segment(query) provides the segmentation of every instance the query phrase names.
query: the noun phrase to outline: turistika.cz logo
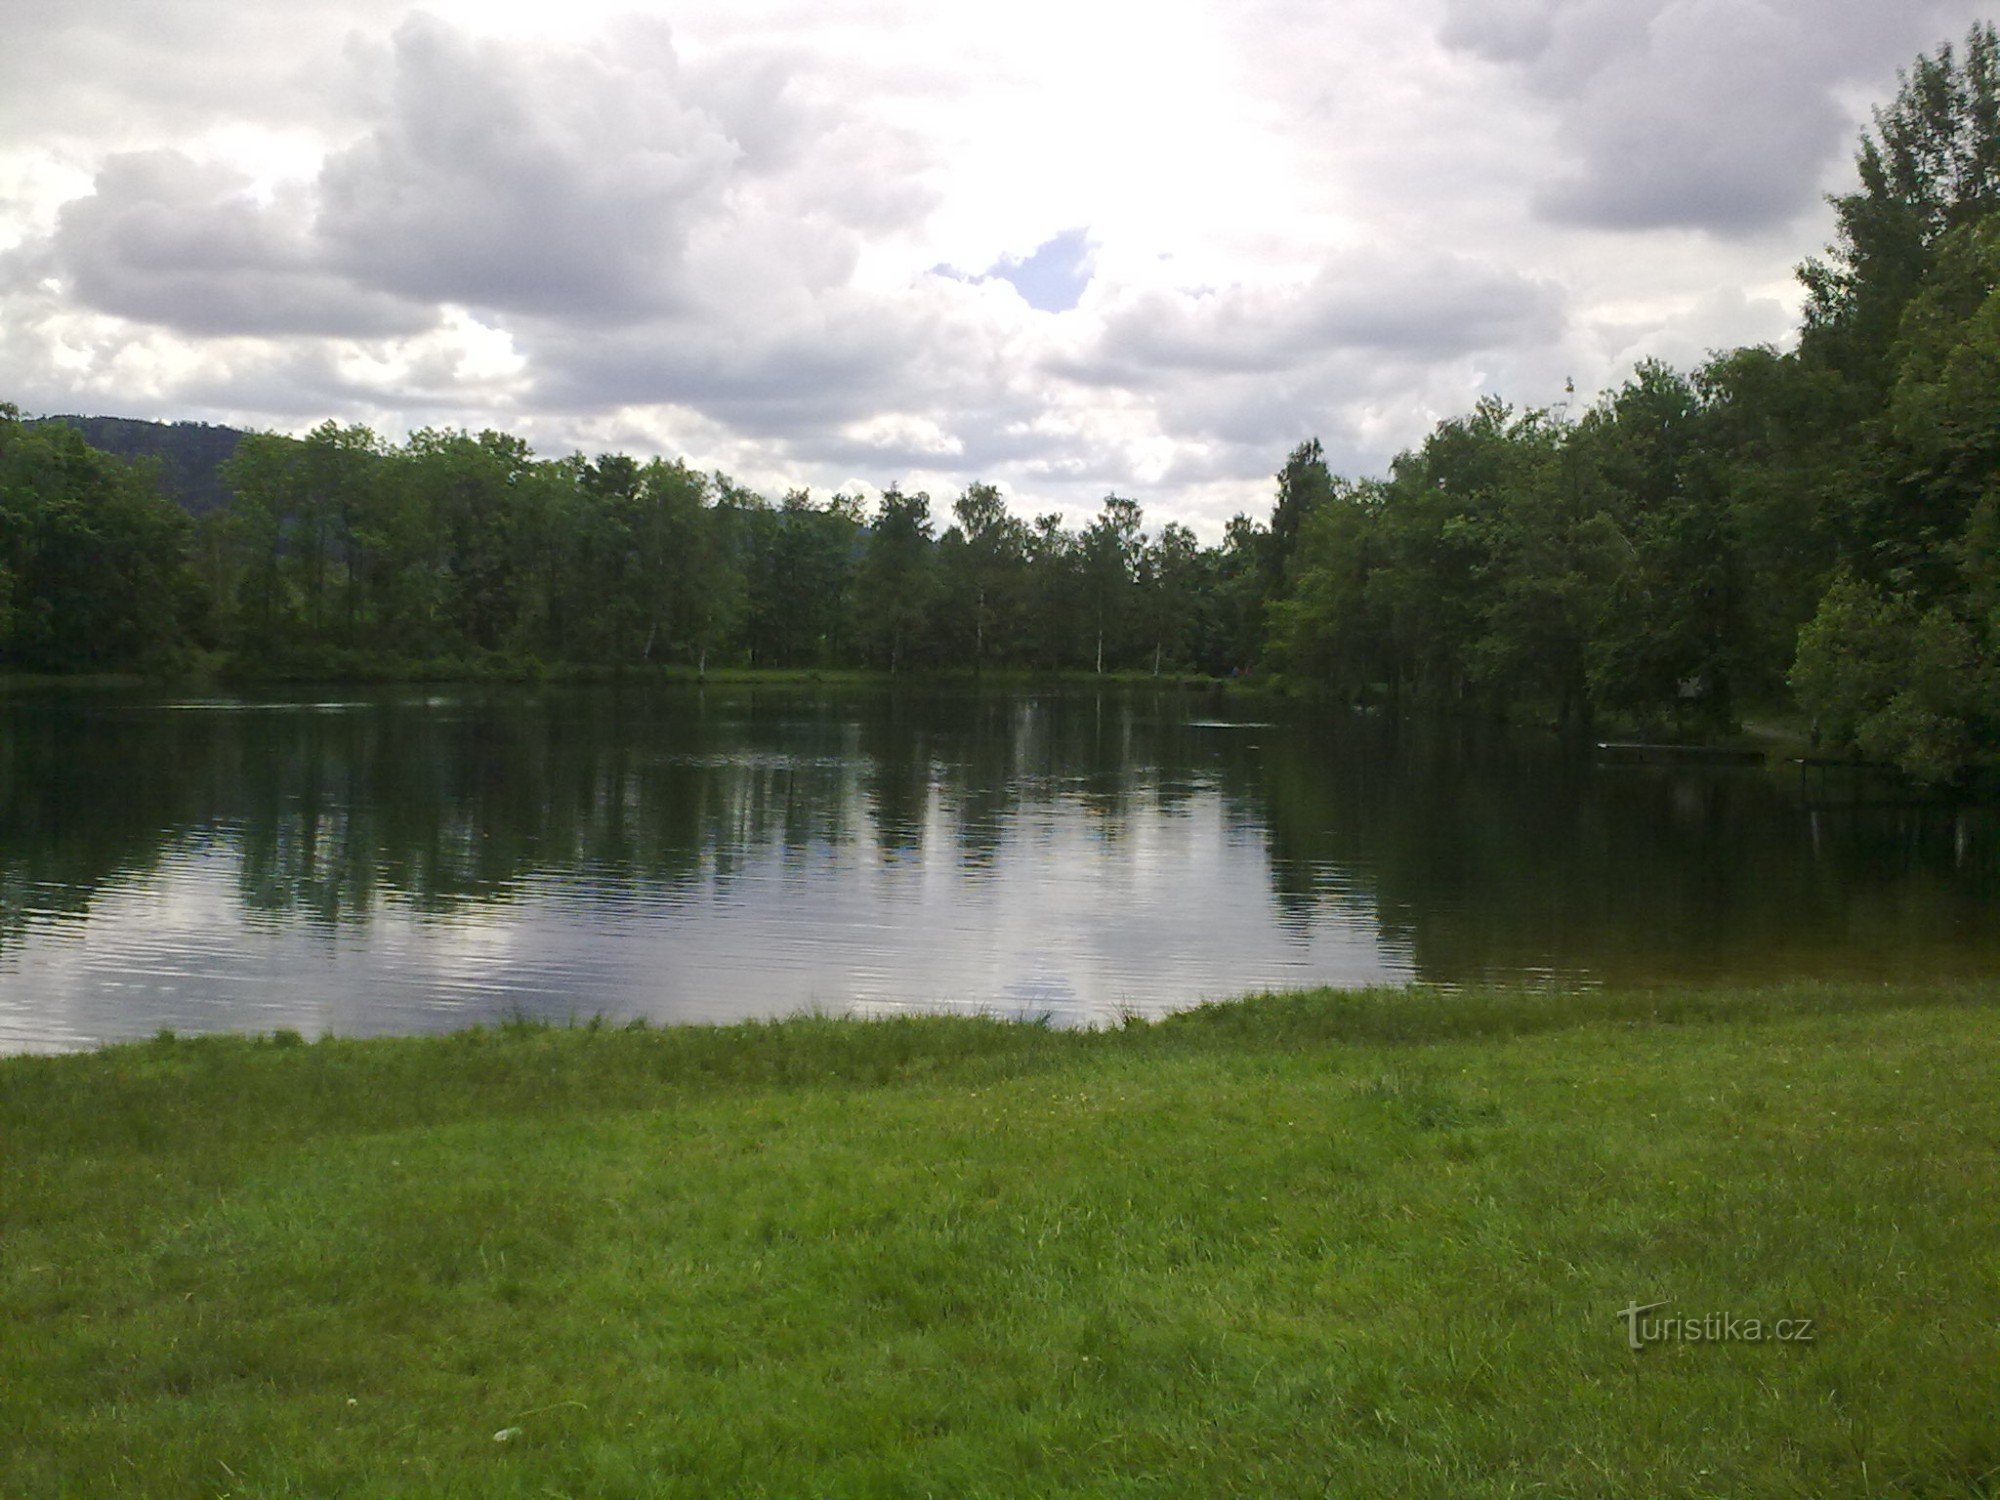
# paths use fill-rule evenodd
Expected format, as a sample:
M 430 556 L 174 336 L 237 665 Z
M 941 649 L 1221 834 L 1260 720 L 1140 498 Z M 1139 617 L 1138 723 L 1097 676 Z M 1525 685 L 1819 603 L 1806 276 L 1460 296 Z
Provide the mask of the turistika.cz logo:
M 1616 1314 L 1626 1325 L 1628 1346 L 1635 1352 L 1652 1343 L 1673 1342 L 1696 1343 L 1757 1342 L 1812 1343 L 1816 1338 L 1815 1319 L 1807 1318 L 1762 1319 L 1715 1311 L 1697 1316 L 1673 1315 L 1648 1316 L 1672 1304 L 1668 1300 L 1646 1305 L 1630 1304 Z

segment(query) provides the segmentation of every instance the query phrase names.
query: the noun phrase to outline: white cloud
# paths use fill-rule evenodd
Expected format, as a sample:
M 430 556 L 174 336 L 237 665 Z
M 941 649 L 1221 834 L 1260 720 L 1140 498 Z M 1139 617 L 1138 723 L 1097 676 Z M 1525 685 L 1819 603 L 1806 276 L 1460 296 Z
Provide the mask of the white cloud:
M 410 297 L 597 320 L 665 306 L 677 296 L 689 232 L 716 205 L 741 151 L 713 117 L 684 100 L 676 58 L 664 32 L 626 31 L 619 48 L 536 52 L 468 37 L 435 21 L 416 18 L 395 33 L 386 116 L 359 141 L 329 157 L 320 176 L 317 230 L 341 268 L 370 285 Z
M 1520 341 L 1549 339 L 1561 331 L 1560 289 L 1510 271 L 1454 255 L 1392 257 L 1373 253 L 1337 257 L 1304 282 L 1171 292 L 1151 290 L 1112 301 L 1102 318 L 1102 370 L 1123 381 L 1142 379 L 1145 371 L 1266 373 L 1277 377 L 1336 353 L 1359 351 L 1404 361 L 1443 357 Z M 1090 367 L 1070 366 L 1088 378 Z
M 1889 87 L 1891 68 L 1962 33 L 1983 12 L 1965 0 L 1822 0 L 1812 5 L 1756 0 L 1448 0 L 1441 37 L 1450 46 L 1504 68 L 1555 107 L 1561 172 L 1533 194 L 1539 211 L 1554 221 L 1627 230 L 1694 228 L 1729 235 L 1751 234 L 1790 222 L 1817 204 L 1827 170 L 1851 147 L 1853 123 L 1844 93 L 1857 82 Z
M 249 177 L 227 165 L 194 161 L 175 150 L 114 155 L 105 161 L 89 194 L 64 204 L 47 247 L 46 266 L 78 304 L 139 322 L 157 324 L 197 336 L 247 333 L 370 336 L 420 332 L 435 321 L 435 310 L 329 268 L 312 242 L 309 205 L 293 192 L 268 205 L 251 194 Z

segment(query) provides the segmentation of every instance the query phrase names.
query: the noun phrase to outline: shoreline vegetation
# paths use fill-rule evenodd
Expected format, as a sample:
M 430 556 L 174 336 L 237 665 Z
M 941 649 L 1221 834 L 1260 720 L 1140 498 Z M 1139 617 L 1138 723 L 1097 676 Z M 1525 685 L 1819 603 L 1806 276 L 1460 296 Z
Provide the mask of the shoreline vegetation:
M 207 661 L 244 680 L 431 675 L 588 672 L 610 665 L 808 669 L 1130 671 L 1265 676 L 1347 702 L 1556 724 L 1579 737 L 1613 725 L 1652 740 L 1734 735 L 1747 709 L 1784 703 L 1820 748 L 1897 766 L 1926 785 L 1962 784 L 2000 745 L 2000 423 L 1991 371 L 2000 359 L 2000 40 L 1984 23 L 1915 65 L 1860 139 L 1854 189 L 1836 196 L 1833 244 L 1798 267 L 1805 294 L 1796 347 L 1720 350 L 1691 372 L 1648 359 L 1593 402 L 1518 407 L 1490 394 L 1367 478 L 1335 474 L 1317 438 L 1284 456 L 1267 517 L 1235 516 L 1211 544 L 1177 521 L 1149 529 L 1140 501 L 1113 492 L 1089 519 L 1016 514 L 998 487 L 974 476 L 954 498 L 887 483 L 876 496 L 755 493 L 726 474 L 616 453 L 539 458 L 518 435 L 421 429 L 399 442 L 329 420 L 302 438 L 80 418 L 29 420 L 0 403 L 0 670 L 184 672 Z M 88 445 L 82 430 L 156 454 L 135 466 Z
M 340 686 L 534 684 L 809 685 L 872 687 L 945 685 L 1135 687 L 1206 691 L 1235 689 L 1296 693 L 1311 686 L 1270 677 L 1217 677 L 1190 671 L 1119 670 L 1103 672 L 1057 668 L 939 666 L 894 672 L 873 667 L 772 667 L 716 665 L 704 669 L 680 663 L 598 664 L 495 657 L 478 661 L 456 658 L 257 665 L 247 668 L 223 661 L 156 672 L 10 673 L 0 669 L 0 688 L 243 688 L 290 684 Z
M 1226 677 L 1183 671 L 1095 671 L 1013 668 L 930 668 L 893 673 L 881 668 L 787 668 L 716 666 L 704 673 L 688 665 L 611 666 L 502 660 L 472 665 L 459 661 L 379 663 L 374 670 L 350 672 L 242 672 L 217 666 L 162 675 L 130 673 L 37 674 L 0 672 L 0 702 L 13 693 L 246 692 L 322 687 L 347 689 L 431 686 L 465 688 L 609 688 L 700 687 L 880 691 L 1145 691 L 1248 704 L 1285 702 L 1326 709 L 1377 709 L 1394 706 L 1359 704 L 1312 681 L 1268 673 Z M 1787 704 L 1745 711 L 1736 723 L 1692 732 L 1681 743 L 1758 752 L 1768 764 L 1818 752 L 1809 723 Z M 1611 715 L 1589 726 L 1523 725 L 1466 706 L 1453 711 L 1435 705 L 1407 710 L 1426 720 L 1460 719 L 1515 731 L 1545 730 L 1583 751 L 1597 738 L 1654 733 L 1658 725 Z M 1934 786 L 1899 778 L 1911 793 L 1984 799 L 1985 773 L 2000 762 L 2000 755 L 1975 756 L 1952 785 Z
M 779 1494 L 1990 1495 L 2000 1463 L 1989 1376 L 2000 1360 L 2000 1292 L 1990 1235 L 2000 980 L 1969 983 L 1640 989 L 1311 992 L 1250 999 L 1090 1033 L 943 1015 L 678 1028 L 514 1025 L 421 1039 L 165 1038 L 70 1055 L 0 1059 L 0 1490 L 10 1494 L 683 1495 Z M 1627 1310 L 1653 1303 L 1648 1340 L 1629 1348 Z
M 107 672 L 60 674 L 0 671 L 0 701 L 11 693 L 224 692 L 306 688 L 485 687 L 683 687 L 874 690 L 1067 690 L 1152 691 L 1249 703 L 1281 701 L 1332 709 L 1383 709 L 1329 692 L 1317 682 L 1271 673 L 1213 676 L 1187 671 L 1118 670 L 1105 672 L 1059 669 L 942 667 L 893 673 L 881 668 L 715 666 L 704 673 L 694 666 L 666 663 L 647 666 L 525 662 L 504 659 L 472 664 L 457 660 L 376 663 L 371 671 L 241 672 L 219 663 L 161 674 Z M 1694 732 L 1687 741 L 1698 745 L 1759 751 L 1771 762 L 1817 752 L 1809 722 L 1787 703 L 1745 709 L 1736 723 Z M 1610 716 L 1588 727 L 1591 736 L 1567 735 L 1572 744 L 1587 748 L 1591 738 L 1656 731 L 1647 721 Z M 1408 710 L 1419 718 L 1484 721 L 1496 728 L 1534 730 L 1467 706 L 1452 711 L 1433 705 Z M 1995 755 L 1976 757 L 1957 787 L 1930 789 L 1980 794 L 1980 773 L 1997 762 Z M 1560 735 L 1565 727 L 1549 722 L 1539 727 Z

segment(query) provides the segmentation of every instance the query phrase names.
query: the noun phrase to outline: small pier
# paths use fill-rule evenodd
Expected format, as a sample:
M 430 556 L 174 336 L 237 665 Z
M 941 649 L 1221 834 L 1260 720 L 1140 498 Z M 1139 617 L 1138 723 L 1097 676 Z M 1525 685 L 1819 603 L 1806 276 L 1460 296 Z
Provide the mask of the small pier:
M 1762 766 L 1766 760 L 1766 752 L 1757 749 L 1685 744 L 1613 741 L 1596 743 L 1595 750 L 1599 761 L 1617 764 L 1696 766 Z
M 1825 755 L 1790 756 L 1791 763 L 1798 767 L 1801 798 L 1808 807 L 1847 806 L 1910 806 L 1953 800 L 1937 790 L 1914 787 L 1900 769 L 1891 763 Z

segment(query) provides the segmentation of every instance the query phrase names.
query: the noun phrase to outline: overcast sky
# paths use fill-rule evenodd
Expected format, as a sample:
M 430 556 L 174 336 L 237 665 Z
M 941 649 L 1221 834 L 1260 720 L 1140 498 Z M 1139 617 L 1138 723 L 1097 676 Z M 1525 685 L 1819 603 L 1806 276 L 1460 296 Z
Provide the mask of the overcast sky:
M 1487 392 L 1524 407 L 1591 397 L 1649 355 L 1690 366 L 1711 348 L 1789 339 L 1799 300 L 1791 269 L 1831 232 L 1823 194 L 1848 184 L 1858 129 L 1916 55 L 1961 37 L 1983 9 L 1954 0 L 1018 0 L 1008 4 L 440 0 L 419 10 L 381 0 L 0 0 L 0 396 L 26 410 L 194 419 L 297 431 L 331 417 L 400 437 L 421 425 L 500 426 L 541 450 L 681 455 L 763 490 L 923 487 L 942 505 L 975 477 L 998 482 L 1019 510 L 1085 513 L 1114 489 L 1212 539 L 1232 512 L 1268 510 L 1272 475 L 1294 443 L 1318 435 L 1338 471 L 1368 474 Z

